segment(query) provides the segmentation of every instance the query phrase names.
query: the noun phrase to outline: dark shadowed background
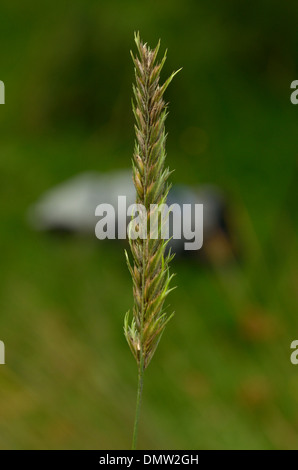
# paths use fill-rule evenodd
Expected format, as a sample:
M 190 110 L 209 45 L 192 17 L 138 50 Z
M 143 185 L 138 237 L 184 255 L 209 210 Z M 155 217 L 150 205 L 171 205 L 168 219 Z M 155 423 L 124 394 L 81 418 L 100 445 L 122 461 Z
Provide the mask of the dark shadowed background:
M 123 316 L 132 304 L 132 287 L 123 252 L 124 245 L 117 242 L 100 242 L 93 236 L 61 236 L 33 231 L 26 221 L 26 210 L 47 190 L 80 173 L 91 170 L 103 172 L 130 167 L 134 136 L 131 104 L 133 68 L 129 50 L 134 48 L 133 33 L 136 29 L 153 48 L 161 37 L 161 51 L 168 47 L 168 58 L 163 73 L 163 79 L 178 67 L 183 67 L 165 94 L 170 104 L 167 151 L 169 167 L 176 168 L 171 181 L 186 185 L 217 184 L 228 200 L 231 248 L 218 236 L 206 249 L 204 258 L 176 258 L 172 264 L 178 287 L 169 298 L 175 314 L 146 373 L 139 446 L 148 449 L 283 449 L 298 448 L 298 367 L 290 363 L 290 343 L 298 338 L 297 283 L 297 127 L 298 107 L 290 103 L 290 83 L 298 77 L 298 1 L 279 2 L 263 0 L 244 2 L 236 0 L 109 1 L 75 0 L 70 1 L 2 0 L 0 8 L 0 78 L 6 85 L 6 104 L 0 107 L 0 185 L 1 203 L 0 338 L 6 346 L 6 365 L 0 365 L 0 449 L 117 449 L 130 447 L 136 396 L 136 365 L 123 336 Z

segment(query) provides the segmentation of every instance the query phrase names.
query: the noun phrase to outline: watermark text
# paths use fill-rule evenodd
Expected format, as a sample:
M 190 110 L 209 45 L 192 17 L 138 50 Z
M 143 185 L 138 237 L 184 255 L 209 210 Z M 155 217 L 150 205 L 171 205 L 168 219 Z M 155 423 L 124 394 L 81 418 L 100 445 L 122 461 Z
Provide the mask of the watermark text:
M 292 92 L 290 97 L 291 103 L 295 105 L 298 104 L 298 80 L 294 80 L 291 84 L 291 89 L 295 89 L 296 90 Z
M 131 204 L 127 209 L 126 200 L 126 196 L 118 196 L 118 207 L 116 208 L 110 204 L 99 204 L 96 208 L 95 215 L 100 217 L 95 228 L 95 234 L 98 239 L 124 239 L 128 237 L 130 239 L 165 239 L 184 240 L 184 250 L 197 250 L 201 248 L 203 244 L 203 204 L 173 204 L 169 206 L 166 204 L 151 204 L 147 209 L 141 204 Z M 131 218 L 128 223 L 127 218 Z
M 0 340 L 0 364 L 5 364 L 5 347 L 4 342 Z
M 5 86 L 3 81 L 0 81 L 0 104 L 5 104 Z

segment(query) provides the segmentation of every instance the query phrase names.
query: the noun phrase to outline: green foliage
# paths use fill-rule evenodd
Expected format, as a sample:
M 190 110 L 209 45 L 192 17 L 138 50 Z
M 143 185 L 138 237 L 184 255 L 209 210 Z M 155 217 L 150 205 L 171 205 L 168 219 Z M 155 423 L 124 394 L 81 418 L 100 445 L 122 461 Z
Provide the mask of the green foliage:
M 131 71 L 128 52 L 133 29 L 139 27 L 150 41 L 156 41 L 161 34 L 170 51 L 163 72 L 169 75 L 176 62 L 183 65 L 183 78 L 166 91 L 172 105 L 167 127 L 171 137 L 167 143 L 176 182 L 187 184 L 216 183 L 230 198 L 235 235 L 242 250 L 241 261 L 218 268 L 176 258 L 172 262 L 179 286 L 170 297 L 179 313 L 160 342 L 157 361 L 151 364 L 144 409 L 145 424 L 140 435 L 141 448 L 198 449 L 297 449 L 298 436 L 297 409 L 298 386 L 297 367 L 289 363 L 290 342 L 297 337 L 297 223 L 296 211 L 297 108 L 289 102 L 289 83 L 298 76 L 297 0 L 290 0 L 285 4 L 256 0 L 245 5 L 237 0 L 213 3 L 205 1 L 140 2 L 136 0 L 52 2 L 2 0 L 0 20 L 1 56 L 1 79 L 7 84 L 7 104 L 1 108 L 1 208 L 0 337 L 6 344 L 7 364 L 1 368 L 0 449 L 124 449 L 129 445 L 135 394 L 135 365 L 119 328 L 123 307 L 131 304 L 130 278 L 123 260 L 123 247 L 115 243 L 101 243 L 84 238 L 50 237 L 31 231 L 23 220 L 27 209 L 45 190 L 85 170 L 107 171 L 126 167 L 132 139 L 132 116 L 128 114 Z

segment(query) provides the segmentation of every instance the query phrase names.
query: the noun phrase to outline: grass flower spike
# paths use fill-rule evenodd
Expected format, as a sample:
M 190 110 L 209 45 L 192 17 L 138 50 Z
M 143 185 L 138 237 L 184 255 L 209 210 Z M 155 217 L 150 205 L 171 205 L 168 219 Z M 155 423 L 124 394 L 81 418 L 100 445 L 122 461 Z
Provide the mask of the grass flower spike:
M 153 356 L 166 325 L 173 314 L 169 314 L 164 307 L 165 300 L 171 290 L 170 283 L 173 276 L 169 271 L 169 264 L 173 256 L 170 252 L 166 253 L 166 246 L 168 242 L 160 237 L 150 239 L 150 220 L 161 204 L 165 204 L 170 186 L 168 182 L 170 171 L 165 165 L 166 154 L 165 149 L 166 136 L 165 129 L 165 122 L 167 115 L 167 105 L 163 98 L 164 92 L 177 72 L 173 73 L 164 83 L 160 85 L 160 73 L 166 59 L 166 53 L 161 61 L 157 63 L 157 57 L 160 43 L 152 50 L 140 40 L 139 32 L 134 37 L 138 52 L 138 56 L 132 56 L 135 67 L 135 75 L 136 83 L 133 87 L 134 98 L 133 110 L 136 121 L 135 129 L 136 139 L 133 160 L 133 179 L 136 190 L 137 198 L 136 203 L 142 205 L 146 210 L 147 238 L 129 239 L 133 261 L 132 265 L 126 252 L 127 261 L 133 282 L 134 303 L 132 317 L 128 312 L 125 317 L 124 328 L 125 336 L 138 365 L 138 390 L 136 415 L 133 440 L 133 449 L 136 445 L 144 372 Z M 153 210 L 151 205 L 155 205 Z

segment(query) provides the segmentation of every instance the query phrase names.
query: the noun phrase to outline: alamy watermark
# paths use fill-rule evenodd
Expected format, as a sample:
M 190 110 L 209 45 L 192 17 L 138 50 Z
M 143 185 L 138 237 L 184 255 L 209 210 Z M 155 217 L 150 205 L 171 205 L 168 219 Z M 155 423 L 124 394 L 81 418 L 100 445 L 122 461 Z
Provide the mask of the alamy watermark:
M 118 196 L 118 206 L 116 210 L 113 205 L 107 203 L 98 205 L 95 211 L 95 215 L 101 217 L 97 223 L 95 229 L 96 237 L 101 240 L 106 239 L 126 239 L 127 237 L 131 239 L 164 239 L 185 240 L 184 245 L 185 250 L 197 250 L 201 248 L 203 244 L 203 204 L 173 204 L 169 206 L 166 204 L 150 204 L 149 213 L 142 204 L 131 204 L 127 209 L 126 196 Z M 127 217 L 130 217 L 130 222 L 127 224 Z
M 0 364 L 5 364 L 5 347 L 4 342 L 0 340 Z
M 291 362 L 293 365 L 297 365 L 298 363 L 298 340 L 293 340 L 291 344 L 291 349 L 295 349 L 294 350 L 291 354 L 290 358 Z
M 0 104 L 5 104 L 5 86 L 3 81 L 0 81 Z
M 294 80 L 291 84 L 291 89 L 295 89 L 296 90 L 292 92 L 290 97 L 291 103 L 295 105 L 298 104 L 298 80 Z

